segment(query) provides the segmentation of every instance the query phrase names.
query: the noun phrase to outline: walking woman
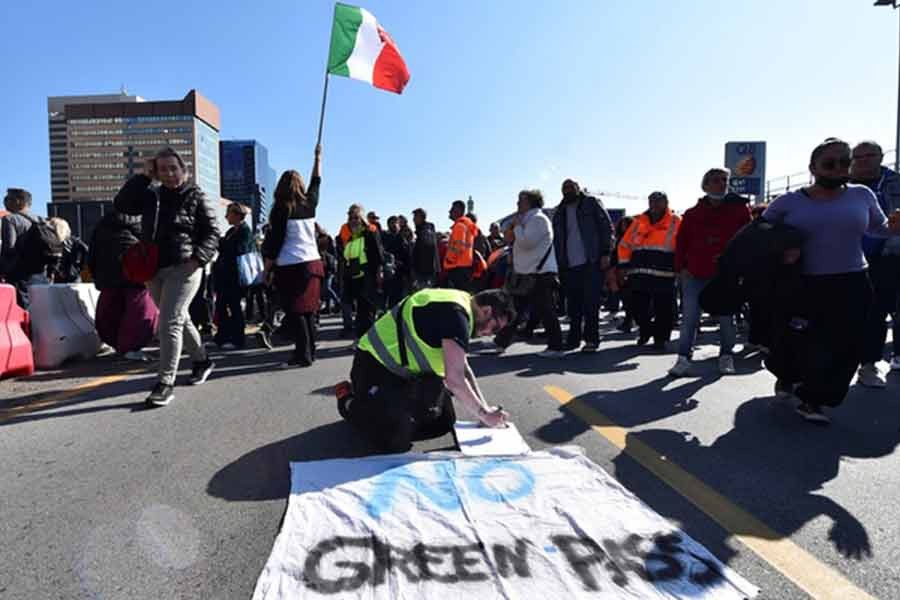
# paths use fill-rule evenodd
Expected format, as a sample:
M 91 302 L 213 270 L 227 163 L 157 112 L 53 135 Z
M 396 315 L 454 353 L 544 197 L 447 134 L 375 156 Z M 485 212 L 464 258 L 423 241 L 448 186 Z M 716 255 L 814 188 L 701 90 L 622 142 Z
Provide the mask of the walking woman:
M 127 214 L 141 216 L 142 240 L 156 244 L 159 249 L 158 271 L 146 285 L 159 309 L 160 358 L 157 384 L 146 400 L 147 406 L 166 406 L 174 397 L 174 388 L 180 355 L 184 345 L 192 360 L 191 385 L 198 385 L 206 381 L 215 365 L 207 356 L 198 332 L 188 315 L 189 306 L 200 286 L 203 267 L 213 259 L 218 247 L 219 237 L 214 206 L 196 183 L 190 182 L 184 160 L 175 150 L 167 147 L 145 162 L 144 173 L 130 178 L 116 196 L 114 202 L 115 210 Z M 162 185 L 154 185 L 154 180 Z
M 231 227 L 220 241 L 219 254 L 213 269 L 213 280 L 216 292 L 216 302 L 215 313 L 217 317 L 218 328 L 214 340 L 217 345 L 224 350 L 239 349 L 245 347 L 245 319 L 241 304 L 241 300 L 247 290 L 241 287 L 238 267 L 238 257 L 253 252 L 255 248 L 251 228 L 245 221 L 246 216 L 251 212 L 249 207 L 238 203 L 230 203 L 226 211 L 226 218 Z
M 324 270 L 318 248 L 315 221 L 321 177 L 321 146 L 317 144 L 314 155 L 314 163 L 308 187 L 304 183 L 303 179 L 297 171 L 290 170 L 283 173 L 274 191 L 274 203 L 269 218 L 270 230 L 264 241 L 262 254 L 264 258 L 267 277 L 272 273 L 275 287 L 288 320 L 287 324 L 295 339 L 294 355 L 280 368 L 309 367 L 315 359 L 316 330 L 315 317 L 320 305 L 321 282 L 324 276 Z
M 803 365 L 793 369 L 779 369 L 776 390 L 780 395 L 793 395 L 801 400 L 796 412 L 808 421 L 825 424 L 831 421 L 822 411 L 822 406 L 838 406 L 845 397 L 854 374 L 859 367 L 867 317 L 872 304 L 872 291 L 861 243 L 864 233 L 880 236 L 896 235 L 900 228 L 900 223 L 894 215 L 889 222 L 871 191 L 865 186 L 848 184 L 852 150 L 846 142 L 830 137 L 812 151 L 809 168 L 816 181 L 812 186 L 777 197 L 763 214 L 765 220 L 793 225 L 806 235 L 800 259 L 803 279 L 799 301 L 789 312 L 790 329 L 803 332 L 806 340 Z

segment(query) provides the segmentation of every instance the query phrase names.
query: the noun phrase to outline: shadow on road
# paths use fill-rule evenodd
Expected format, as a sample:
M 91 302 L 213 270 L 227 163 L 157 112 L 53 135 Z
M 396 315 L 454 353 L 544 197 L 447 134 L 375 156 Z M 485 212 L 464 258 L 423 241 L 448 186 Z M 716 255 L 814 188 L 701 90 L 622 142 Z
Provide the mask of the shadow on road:
M 821 428 L 801 422 L 792 411 L 792 406 L 769 398 L 754 398 L 741 405 L 735 414 L 734 427 L 707 446 L 689 433 L 658 429 L 628 433 L 625 450 L 614 461 L 616 478 L 663 515 L 676 520 L 685 516 L 672 511 L 672 502 L 659 502 L 658 484 L 630 455 L 641 451 L 634 446 L 638 440 L 654 449 L 658 454 L 690 471 L 693 475 L 749 512 L 775 531 L 777 539 L 788 537 L 812 520 L 825 515 L 831 522 L 827 537 L 839 553 L 850 559 L 859 560 L 872 555 L 868 534 L 861 520 L 823 492 L 823 485 L 837 476 L 843 458 L 878 458 L 892 453 L 900 442 L 897 423 L 900 412 L 898 404 L 880 405 L 877 416 L 871 409 L 872 404 L 861 399 L 854 402 L 852 397 L 832 414 L 834 421 L 830 428 Z M 718 550 L 727 549 L 730 534 L 716 527 L 721 539 L 709 541 Z M 736 531 L 755 536 L 759 531 Z
M 373 454 L 374 450 L 359 433 L 343 420 L 312 429 L 286 439 L 263 446 L 246 454 L 217 472 L 207 485 L 207 494 L 230 501 L 256 501 L 288 498 L 290 489 L 289 462 L 330 459 L 335 458 L 355 458 Z
M 695 409 L 699 404 L 692 396 L 714 379 L 710 378 L 680 380 L 664 377 L 634 387 L 616 391 L 594 391 L 575 397 L 571 402 L 579 402 L 589 406 L 625 429 L 652 422 Z M 558 444 L 567 443 L 594 425 L 604 425 L 605 423 L 586 422 L 569 411 L 565 404 L 559 407 L 560 415 L 555 419 L 543 425 L 534 432 L 536 436 L 547 443 Z

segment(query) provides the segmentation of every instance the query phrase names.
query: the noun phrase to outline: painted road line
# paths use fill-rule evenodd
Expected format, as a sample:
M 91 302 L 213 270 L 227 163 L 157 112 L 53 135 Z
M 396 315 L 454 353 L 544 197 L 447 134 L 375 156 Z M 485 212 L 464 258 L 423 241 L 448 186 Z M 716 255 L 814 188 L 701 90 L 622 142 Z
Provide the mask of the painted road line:
M 127 379 L 132 375 L 144 373 L 146 369 L 133 369 L 119 374 L 102 377 L 95 379 L 61 392 L 49 396 L 39 401 L 6 409 L 0 409 L 0 423 L 19 415 L 36 411 L 45 408 L 63 405 L 84 393 L 100 387 Z
M 875 599 L 873 597 L 783 535 L 777 532 L 683 469 L 634 436 L 626 443 L 627 429 L 621 427 L 583 401 L 577 399 L 564 389 L 554 386 L 544 386 L 545 391 L 607 440 L 651 472 L 724 528 L 736 539 L 749 548 L 813 598 L 838 598 L 842 600 Z

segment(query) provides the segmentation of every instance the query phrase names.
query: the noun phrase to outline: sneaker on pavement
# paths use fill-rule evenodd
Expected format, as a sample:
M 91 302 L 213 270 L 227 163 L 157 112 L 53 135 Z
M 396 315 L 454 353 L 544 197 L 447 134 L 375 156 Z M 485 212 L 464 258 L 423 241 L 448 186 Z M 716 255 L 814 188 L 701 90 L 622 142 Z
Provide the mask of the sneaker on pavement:
M 158 382 L 153 389 L 151 393 L 145 400 L 145 404 L 150 407 L 160 407 L 167 406 L 174 398 L 174 386 Z
M 538 357 L 551 359 L 562 358 L 567 354 L 561 350 L 554 350 L 549 348 L 537 353 Z
M 229 342 L 226 342 L 218 346 L 221 350 L 225 350 L 227 351 L 234 350 L 238 347 L 233 343 Z
M 719 372 L 724 375 L 736 374 L 733 357 L 732 355 L 721 355 L 718 360 Z
M 890 363 L 890 369 L 893 371 L 900 370 L 900 355 L 893 357 Z
M 215 363 L 209 359 L 208 360 L 195 362 L 192 366 L 192 372 L 189 380 L 191 385 L 199 385 L 205 383 L 215 366 Z
M 823 413 L 820 407 L 810 405 L 806 403 L 801 403 L 794 411 L 807 421 L 818 424 L 826 425 L 830 424 L 831 421 L 829 417 Z
M 127 352 L 122 355 L 124 359 L 131 361 L 142 362 L 148 362 L 149 358 L 144 352 L 137 350 L 139 351 L 131 351 Z
M 668 372 L 672 377 L 680 377 L 688 375 L 690 373 L 692 366 L 691 361 L 685 356 L 679 356 L 675 364 Z
M 484 355 L 494 355 L 498 356 L 503 354 L 507 351 L 507 347 L 503 347 L 492 343 L 492 344 L 479 351 L 479 354 Z
M 260 345 L 270 350 L 273 349 L 273 346 L 270 335 L 267 331 L 261 329 L 261 330 L 256 333 L 256 337 Z
M 311 364 L 306 362 L 302 362 L 296 359 L 292 359 L 288 361 L 279 364 L 279 369 L 283 370 L 287 370 L 297 368 L 309 367 Z
M 875 364 L 871 363 L 860 366 L 858 373 L 858 383 L 866 387 L 875 388 L 883 388 L 887 386 L 886 378 L 880 372 Z
M 638 338 L 637 341 L 637 346 L 643 346 L 647 344 L 650 340 L 651 336 L 644 333 L 640 333 Z
M 597 351 L 599 347 L 599 343 L 586 343 L 582 346 L 581 351 L 583 353 L 593 353 Z

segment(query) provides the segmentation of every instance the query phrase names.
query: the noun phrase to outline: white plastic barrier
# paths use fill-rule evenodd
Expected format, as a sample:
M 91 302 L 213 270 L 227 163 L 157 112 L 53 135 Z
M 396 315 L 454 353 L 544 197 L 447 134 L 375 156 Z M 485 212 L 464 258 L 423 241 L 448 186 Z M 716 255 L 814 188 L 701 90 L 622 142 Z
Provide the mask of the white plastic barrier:
M 40 369 L 56 368 L 69 358 L 91 358 L 97 355 L 102 345 L 95 327 L 95 314 L 99 293 L 92 284 L 46 284 L 29 286 L 29 290 L 32 325 L 32 342 L 36 367 Z

